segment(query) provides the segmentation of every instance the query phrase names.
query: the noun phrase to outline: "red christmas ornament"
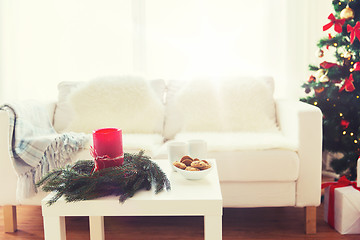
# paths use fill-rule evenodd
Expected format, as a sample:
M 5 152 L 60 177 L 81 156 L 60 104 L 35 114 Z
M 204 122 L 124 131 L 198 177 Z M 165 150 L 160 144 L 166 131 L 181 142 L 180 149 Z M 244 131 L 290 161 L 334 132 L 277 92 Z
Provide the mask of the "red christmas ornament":
M 316 78 L 312 75 L 311 75 L 308 80 L 309 83 L 314 82 L 316 82 Z
M 341 123 L 341 125 L 344 129 L 348 128 L 348 127 L 350 123 L 349 121 L 342 119 L 340 125 Z
M 346 78 L 343 85 L 339 90 L 339 92 L 342 92 L 345 88 L 345 91 L 350 92 L 354 91 L 355 89 L 355 87 L 353 83 L 354 81 L 352 73 L 347 80 Z
M 328 69 L 335 66 L 339 66 L 335 63 L 332 63 L 325 61 L 321 63 L 320 66 L 321 67 L 325 69 Z
M 355 72 L 356 71 L 360 71 L 360 62 L 356 62 L 353 66 Z
M 347 32 L 350 32 L 350 43 L 352 44 L 354 41 L 356 36 L 357 37 L 359 41 L 360 39 L 360 22 L 357 22 L 355 26 L 353 28 L 352 26 L 348 24 L 347 27 Z
M 328 18 L 331 22 L 323 26 L 323 31 L 325 31 L 329 29 L 333 24 L 334 26 L 334 28 L 336 32 L 341 33 L 342 31 L 342 26 L 344 25 L 345 21 L 345 19 L 336 19 L 334 15 L 331 13 L 328 17 Z

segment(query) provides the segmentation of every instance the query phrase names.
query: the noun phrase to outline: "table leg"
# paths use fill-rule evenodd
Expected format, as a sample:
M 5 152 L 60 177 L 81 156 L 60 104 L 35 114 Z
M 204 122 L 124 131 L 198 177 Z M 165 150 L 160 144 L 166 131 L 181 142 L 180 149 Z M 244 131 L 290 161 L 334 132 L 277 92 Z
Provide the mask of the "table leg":
M 43 217 L 44 225 L 44 230 L 45 240 L 66 240 L 66 232 L 65 217 L 63 216 L 45 216 Z
M 207 240 L 221 240 L 222 238 L 222 216 L 220 215 L 214 215 L 208 216 L 210 215 L 205 215 L 204 218 L 204 235 L 205 235 L 204 239 Z
M 93 240 L 103 240 L 105 239 L 104 224 L 104 217 L 102 216 L 89 216 L 90 232 L 90 239 Z

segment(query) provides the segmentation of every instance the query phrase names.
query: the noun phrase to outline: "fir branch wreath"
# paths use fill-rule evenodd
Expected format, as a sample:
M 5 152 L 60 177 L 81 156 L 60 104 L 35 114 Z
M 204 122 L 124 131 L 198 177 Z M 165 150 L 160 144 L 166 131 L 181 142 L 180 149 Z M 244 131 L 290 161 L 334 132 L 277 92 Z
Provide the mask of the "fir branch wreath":
M 144 155 L 143 150 L 136 154 L 124 153 L 124 165 L 117 167 L 112 167 L 93 172 L 94 164 L 94 160 L 80 160 L 73 164 L 52 171 L 42 178 L 35 186 L 41 187 L 44 192 L 56 192 L 53 198 L 49 200 L 47 204 L 51 205 L 64 195 L 66 202 L 71 202 L 94 199 L 100 197 L 112 195 L 119 196 L 119 200 L 122 204 L 127 199 L 133 196 L 140 189 L 150 190 L 154 184 L 156 194 L 165 189 L 168 191 L 171 189 L 170 182 L 166 175 L 156 163 L 150 160 L 150 157 Z

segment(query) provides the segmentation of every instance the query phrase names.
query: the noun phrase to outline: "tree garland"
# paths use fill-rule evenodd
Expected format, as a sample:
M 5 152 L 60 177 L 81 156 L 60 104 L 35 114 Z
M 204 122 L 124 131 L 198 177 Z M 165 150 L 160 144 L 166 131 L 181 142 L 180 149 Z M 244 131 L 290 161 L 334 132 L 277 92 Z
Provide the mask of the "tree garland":
M 124 153 L 124 162 L 123 166 L 107 168 L 94 172 L 93 173 L 94 161 L 90 160 L 80 160 L 72 165 L 68 165 L 63 168 L 53 170 L 39 181 L 36 185 L 38 187 L 42 186 L 42 190 L 46 192 L 56 192 L 53 198 L 49 200 L 47 204 L 51 205 L 57 201 L 60 197 L 64 196 L 67 203 L 84 200 L 88 200 L 111 195 L 120 196 L 118 201 L 122 202 L 133 196 L 139 190 L 143 189 L 150 190 L 153 184 L 155 187 L 155 193 L 157 194 L 165 188 L 167 191 L 171 189 L 170 183 L 166 175 L 155 162 L 151 161 L 149 157 L 143 155 L 143 150 L 136 154 Z

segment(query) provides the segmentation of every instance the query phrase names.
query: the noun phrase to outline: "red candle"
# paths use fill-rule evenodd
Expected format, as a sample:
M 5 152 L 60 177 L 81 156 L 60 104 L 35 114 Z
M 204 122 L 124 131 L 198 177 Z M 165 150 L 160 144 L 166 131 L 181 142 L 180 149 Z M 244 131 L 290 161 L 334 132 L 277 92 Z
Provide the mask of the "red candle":
M 123 155 L 122 133 L 122 129 L 112 128 L 102 128 L 104 129 L 100 129 L 93 131 L 93 139 L 94 149 L 97 156 L 106 156 L 106 155 L 110 158 L 115 158 Z

